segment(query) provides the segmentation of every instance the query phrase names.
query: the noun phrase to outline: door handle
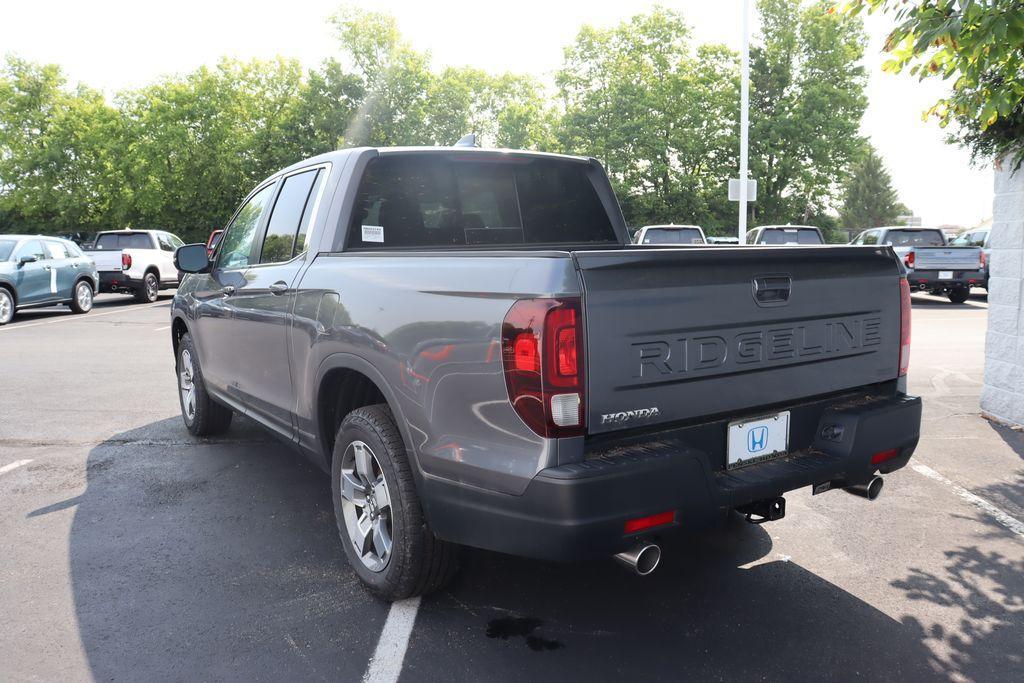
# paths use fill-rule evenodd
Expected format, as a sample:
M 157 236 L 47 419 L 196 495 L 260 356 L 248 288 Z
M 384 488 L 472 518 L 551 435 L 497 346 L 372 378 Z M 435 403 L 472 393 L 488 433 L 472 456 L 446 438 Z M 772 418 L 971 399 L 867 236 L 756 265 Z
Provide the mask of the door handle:
M 278 281 L 270 285 L 269 288 L 270 292 L 275 295 L 280 295 L 286 293 L 288 290 L 288 286 L 286 282 L 282 281 Z
M 234 294 L 236 290 L 234 286 L 230 285 L 226 285 L 219 291 L 226 296 L 230 296 Z

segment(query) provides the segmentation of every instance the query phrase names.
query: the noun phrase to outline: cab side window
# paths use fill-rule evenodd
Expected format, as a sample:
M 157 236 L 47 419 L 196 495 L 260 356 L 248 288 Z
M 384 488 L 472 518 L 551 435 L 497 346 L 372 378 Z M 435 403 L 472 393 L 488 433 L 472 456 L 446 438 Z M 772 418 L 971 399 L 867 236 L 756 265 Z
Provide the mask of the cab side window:
M 878 244 L 879 239 L 879 235 L 878 231 L 869 231 L 863 234 L 863 239 L 862 243 L 866 245 L 874 245 Z
M 303 242 L 309 219 L 311 204 L 316 198 L 313 192 L 320 170 L 314 169 L 286 177 L 274 204 L 261 250 L 260 263 L 272 263 L 288 261 L 297 253 L 297 236 L 302 234 Z
M 276 184 L 271 183 L 258 191 L 239 210 L 231 224 L 227 227 L 218 258 L 218 267 L 230 269 L 246 267 L 250 264 L 252 249 L 257 229 Z
M 176 248 L 171 241 L 170 236 L 164 233 L 157 233 L 157 238 L 160 249 L 164 251 L 173 252 Z

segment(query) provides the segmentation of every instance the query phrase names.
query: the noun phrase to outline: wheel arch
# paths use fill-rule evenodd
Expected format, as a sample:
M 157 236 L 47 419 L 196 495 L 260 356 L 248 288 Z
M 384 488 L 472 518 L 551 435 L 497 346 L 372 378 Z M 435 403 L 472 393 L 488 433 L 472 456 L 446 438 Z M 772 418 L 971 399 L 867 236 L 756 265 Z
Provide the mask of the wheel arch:
M 18 302 L 18 296 L 16 288 L 13 284 L 3 280 L 0 280 L 0 288 L 7 290 L 10 294 L 12 298 L 15 308 L 17 308 Z
M 330 471 L 335 437 L 340 423 L 349 412 L 358 408 L 385 402 L 391 411 L 399 430 L 417 478 L 420 474 L 410 435 L 409 427 L 395 395 L 380 371 L 363 358 L 347 353 L 337 353 L 325 358 L 317 372 L 315 400 L 312 411 L 315 431 L 326 467 Z
M 175 315 L 173 318 L 171 327 L 172 345 L 175 360 L 177 358 L 182 337 L 189 331 L 187 324 L 182 317 Z

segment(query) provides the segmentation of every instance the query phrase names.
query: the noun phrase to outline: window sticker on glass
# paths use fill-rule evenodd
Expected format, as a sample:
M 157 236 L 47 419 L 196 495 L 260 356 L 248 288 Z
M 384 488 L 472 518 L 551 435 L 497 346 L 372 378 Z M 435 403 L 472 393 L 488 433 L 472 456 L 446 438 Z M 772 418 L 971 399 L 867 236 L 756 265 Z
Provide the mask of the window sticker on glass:
M 383 226 L 369 225 L 362 225 L 362 242 L 373 242 L 384 243 L 384 230 Z

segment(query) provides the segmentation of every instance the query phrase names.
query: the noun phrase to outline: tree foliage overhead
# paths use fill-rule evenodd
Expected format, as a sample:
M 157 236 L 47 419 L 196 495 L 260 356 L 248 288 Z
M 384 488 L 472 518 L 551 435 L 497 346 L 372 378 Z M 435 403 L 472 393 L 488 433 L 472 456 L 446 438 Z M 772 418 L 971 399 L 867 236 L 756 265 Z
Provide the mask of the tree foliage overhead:
M 906 68 L 921 79 L 937 77 L 951 82 L 950 94 L 936 102 L 924 115 L 937 117 L 943 127 L 953 122 L 958 125 L 957 139 L 971 149 L 975 157 L 996 158 L 1007 156 L 1013 165 L 1024 163 L 1024 0 L 851 0 L 840 5 L 849 14 L 854 15 L 864 10 L 893 12 L 897 23 L 885 43 L 891 58 L 882 67 L 896 74 Z
M 659 7 L 609 28 L 583 27 L 565 51 L 552 94 L 535 77 L 513 73 L 490 73 L 467 65 L 434 69 L 429 53 L 416 50 L 401 35 L 393 16 L 345 8 L 329 19 L 341 50 L 312 70 L 288 59 L 241 61 L 229 59 L 107 98 L 88 87 L 70 85 L 56 66 L 34 64 L 12 57 L 0 68 L 0 231 L 86 231 L 131 226 L 169 229 L 190 241 L 204 240 L 211 228 L 222 227 L 244 195 L 262 178 L 298 160 L 341 147 L 365 145 L 450 145 L 467 133 L 476 133 L 484 145 L 571 153 L 596 157 L 606 164 L 630 225 L 658 222 L 699 223 L 712 232 L 735 232 L 735 204 L 727 202 L 727 181 L 738 168 L 738 56 L 722 45 L 695 45 L 681 14 Z M 753 216 L 759 222 L 831 222 L 857 145 L 857 130 L 863 109 L 862 33 L 858 19 L 828 13 L 821 1 L 805 7 L 799 0 L 760 0 L 763 28 L 752 55 L 751 170 L 761 185 Z

